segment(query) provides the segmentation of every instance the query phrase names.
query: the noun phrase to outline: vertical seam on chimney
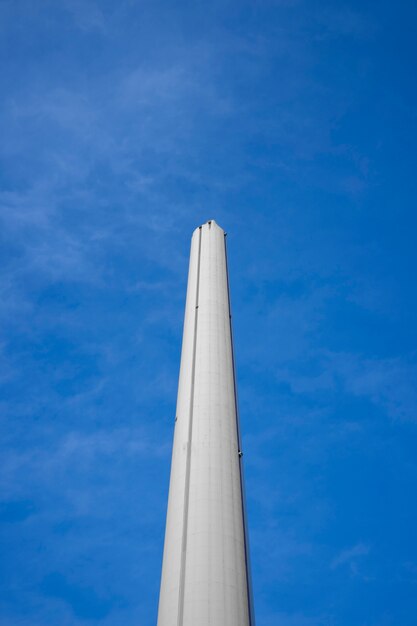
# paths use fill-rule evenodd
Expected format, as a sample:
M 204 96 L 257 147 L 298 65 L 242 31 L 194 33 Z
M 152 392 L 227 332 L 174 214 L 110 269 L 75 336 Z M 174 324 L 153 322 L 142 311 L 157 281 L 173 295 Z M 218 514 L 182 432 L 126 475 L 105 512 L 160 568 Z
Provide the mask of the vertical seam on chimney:
M 186 473 L 185 480 L 183 527 L 181 554 L 180 574 L 179 595 L 177 626 L 182 626 L 183 622 L 184 606 L 185 579 L 186 559 L 188 523 L 191 458 L 192 433 L 193 429 L 194 395 L 196 360 L 197 331 L 199 307 L 199 297 L 200 275 L 202 227 L 200 227 L 199 232 L 198 262 L 197 267 L 197 277 L 196 290 L 195 311 L 194 326 L 193 349 L 191 379 L 190 402 L 189 419 L 187 443 Z
M 240 429 L 240 423 L 237 390 L 235 361 L 231 308 L 229 280 L 226 238 L 226 232 L 224 235 L 224 244 L 227 290 L 229 315 L 230 337 L 233 377 L 234 399 L 237 436 L 238 455 L 239 470 L 241 493 L 241 500 L 243 527 L 244 551 L 246 571 L 246 579 L 248 610 L 249 626 L 255 626 L 255 622 L 253 602 L 253 597 L 251 575 L 250 557 L 249 553 L 247 519 L 245 499 L 245 492 L 242 459 L 242 447 Z

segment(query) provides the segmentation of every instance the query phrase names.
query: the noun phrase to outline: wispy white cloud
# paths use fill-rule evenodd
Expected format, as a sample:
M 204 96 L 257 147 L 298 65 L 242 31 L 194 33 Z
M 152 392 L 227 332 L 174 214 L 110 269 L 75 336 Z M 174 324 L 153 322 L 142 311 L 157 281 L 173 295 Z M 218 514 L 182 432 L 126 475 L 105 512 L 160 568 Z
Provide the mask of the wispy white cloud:
M 359 562 L 370 553 L 370 546 L 362 543 L 358 543 L 350 548 L 341 551 L 333 560 L 330 565 L 331 569 L 336 569 L 344 566 L 348 567 L 352 575 L 359 575 Z
M 50 484 L 56 485 L 57 476 L 74 468 L 76 472 L 91 472 L 94 464 L 106 460 L 118 464 L 120 458 L 133 457 L 141 458 L 150 457 L 160 457 L 168 454 L 170 442 L 150 438 L 155 437 L 155 433 L 148 432 L 145 427 L 131 429 L 123 428 L 111 430 L 97 430 L 91 433 L 73 431 L 66 434 L 56 442 L 50 442 L 47 448 L 43 445 L 35 446 L 28 451 L 22 451 L 10 450 L 4 455 L 2 463 L 2 484 L 11 494 L 15 493 L 21 479 L 25 475 L 38 482 L 38 486 Z
M 98 3 L 91 0 L 64 0 L 62 5 L 65 9 L 72 17 L 79 28 L 84 31 L 98 31 L 104 34 L 108 31 L 108 22 L 111 21 L 111 13 L 106 17 L 105 12 Z
M 328 365 L 333 371 L 336 377 L 341 377 L 347 391 L 357 396 L 366 397 L 378 406 L 382 407 L 391 417 L 412 421 L 417 421 L 417 395 L 414 382 L 417 375 L 415 363 L 403 357 L 388 359 L 361 358 L 357 355 L 341 354 L 328 354 Z

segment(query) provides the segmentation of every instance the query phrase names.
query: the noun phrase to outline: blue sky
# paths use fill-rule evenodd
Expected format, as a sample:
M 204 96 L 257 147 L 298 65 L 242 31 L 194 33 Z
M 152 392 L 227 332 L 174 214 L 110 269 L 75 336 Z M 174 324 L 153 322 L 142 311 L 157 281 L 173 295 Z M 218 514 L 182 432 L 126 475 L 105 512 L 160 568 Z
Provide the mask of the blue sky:
M 257 626 L 415 626 L 417 617 L 416 460 L 417 419 L 416 274 L 416 7 L 414 2 L 307 2 L 303 0 L 176 1 L 4 0 L 0 7 L 2 94 L 0 103 L 1 369 L 1 505 L 0 619 L 2 626 L 146 626 L 155 625 L 158 594 L 190 236 L 196 226 L 212 217 L 227 229 Z

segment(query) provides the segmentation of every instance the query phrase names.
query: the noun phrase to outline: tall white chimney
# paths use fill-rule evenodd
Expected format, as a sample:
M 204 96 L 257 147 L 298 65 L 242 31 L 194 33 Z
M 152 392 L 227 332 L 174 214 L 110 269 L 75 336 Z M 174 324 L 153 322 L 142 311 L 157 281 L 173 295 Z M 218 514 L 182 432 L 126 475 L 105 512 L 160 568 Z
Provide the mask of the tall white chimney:
M 211 220 L 195 230 L 192 238 L 176 416 L 158 617 L 158 626 L 254 626 L 242 468 L 242 460 L 234 362 L 225 232 Z

